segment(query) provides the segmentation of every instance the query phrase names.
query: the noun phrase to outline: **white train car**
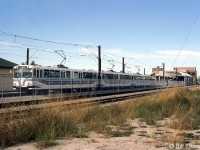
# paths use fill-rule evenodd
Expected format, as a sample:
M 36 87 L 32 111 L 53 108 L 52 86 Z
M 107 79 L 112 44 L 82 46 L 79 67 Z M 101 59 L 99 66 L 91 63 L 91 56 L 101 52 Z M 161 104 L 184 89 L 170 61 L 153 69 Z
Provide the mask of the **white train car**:
M 141 88 L 150 87 L 155 85 L 155 80 L 151 80 L 151 76 L 146 76 L 135 74 L 122 73 L 110 71 L 102 71 L 101 76 L 101 80 L 97 79 L 97 72 L 93 70 L 86 70 L 70 69 L 66 67 L 55 66 L 55 67 L 38 66 L 26 65 L 19 65 L 14 67 L 14 88 L 26 91 L 36 90 L 49 92 L 49 90 L 61 90 L 65 92 L 72 91 L 82 91 L 86 90 L 89 91 L 99 89 L 99 88 L 104 90 L 108 89 L 131 88 Z
M 53 90 L 60 89 L 67 89 L 86 88 L 96 88 L 96 82 L 97 74 L 95 71 L 89 70 L 85 70 L 71 69 L 64 67 L 48 67 L 40 66 L 24 65 L 14 66 L 14 88 L 21 88 L 29 90 L 35 89 L 42 90 L 48 90 L 55 89 Z
M 132 87 L 141 87 L 154 86 L 155 84 L 155 80 L 153 80 L 151 76 L 147 75 L 133 74 L 134 75 L 127 73 L 122 73 L 114 72 L 108 71 L 110 72 L 102 72 L 101 83 L 103 87 L 125 87 L 123 88 Z
M 152 77 L 148 75 L 144 75 L 134 74 L 133 77 L 134 85 L 138 86 L 142 86 L 146 87 L 151 86 L 155 86 L 156 82 L 153 78 L 152 80 Z

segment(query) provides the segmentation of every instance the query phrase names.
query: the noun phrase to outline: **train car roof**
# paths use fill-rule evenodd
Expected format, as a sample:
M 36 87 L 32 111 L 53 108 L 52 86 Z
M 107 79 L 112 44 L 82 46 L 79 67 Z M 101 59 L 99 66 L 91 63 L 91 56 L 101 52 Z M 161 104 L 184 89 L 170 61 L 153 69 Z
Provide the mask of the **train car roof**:
M 92 70 L 78 69 L 74 69 L 66 67 L 51 66 L 45 66 L 35 65 L 37 66 L 31 65 L 18 65 L 14 67 L 14 68 L 22 66 L 21 67 L 25 66 L 23 67 L 32 68 L 44 69 L 55 70 L 63 70 L 64 71 L 65 70 L 72 71 L 87 72 L 94 73 L 98 73 L 96 71 Z
M 126 73 L 119 72 L 109 71 L 102 71 L 102 73 L 107 74 L 105 73 L 109 74 L 113 74 L 126 75 L 131 75 L 132 76 L 134 74 Z

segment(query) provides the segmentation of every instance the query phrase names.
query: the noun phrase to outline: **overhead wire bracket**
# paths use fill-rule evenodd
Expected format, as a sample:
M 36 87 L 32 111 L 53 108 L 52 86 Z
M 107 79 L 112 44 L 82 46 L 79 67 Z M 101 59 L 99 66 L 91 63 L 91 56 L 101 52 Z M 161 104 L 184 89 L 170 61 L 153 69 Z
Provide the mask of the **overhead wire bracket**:
M 60 65 L 64 65 L 66 61 L 66 55 L 65 55 L 63 50 L 55 50 L 56 53 L 63 58 L 62 63 L 61 61 Z

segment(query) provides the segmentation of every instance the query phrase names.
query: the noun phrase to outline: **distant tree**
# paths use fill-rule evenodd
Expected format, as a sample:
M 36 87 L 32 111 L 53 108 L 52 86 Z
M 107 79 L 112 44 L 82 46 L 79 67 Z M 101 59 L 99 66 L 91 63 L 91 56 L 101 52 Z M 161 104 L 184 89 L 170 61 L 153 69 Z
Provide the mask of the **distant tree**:
M 34 60 L 29 64 L 34 66 L 37 65 Z M 26 65 L 26 63 L 24 62 L 22 62 L 21 65 Z
M 34 60 L 33 60 L 30 65 L 31 65 L 35 66 L 36 64 Z

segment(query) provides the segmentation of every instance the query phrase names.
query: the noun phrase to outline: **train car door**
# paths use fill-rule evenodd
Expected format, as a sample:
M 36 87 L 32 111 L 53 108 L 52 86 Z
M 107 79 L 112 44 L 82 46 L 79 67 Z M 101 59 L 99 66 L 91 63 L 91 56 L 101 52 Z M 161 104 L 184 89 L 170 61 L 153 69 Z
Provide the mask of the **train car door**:
M 82 79 L 82 72 L 79 72 L 79 79 Z

